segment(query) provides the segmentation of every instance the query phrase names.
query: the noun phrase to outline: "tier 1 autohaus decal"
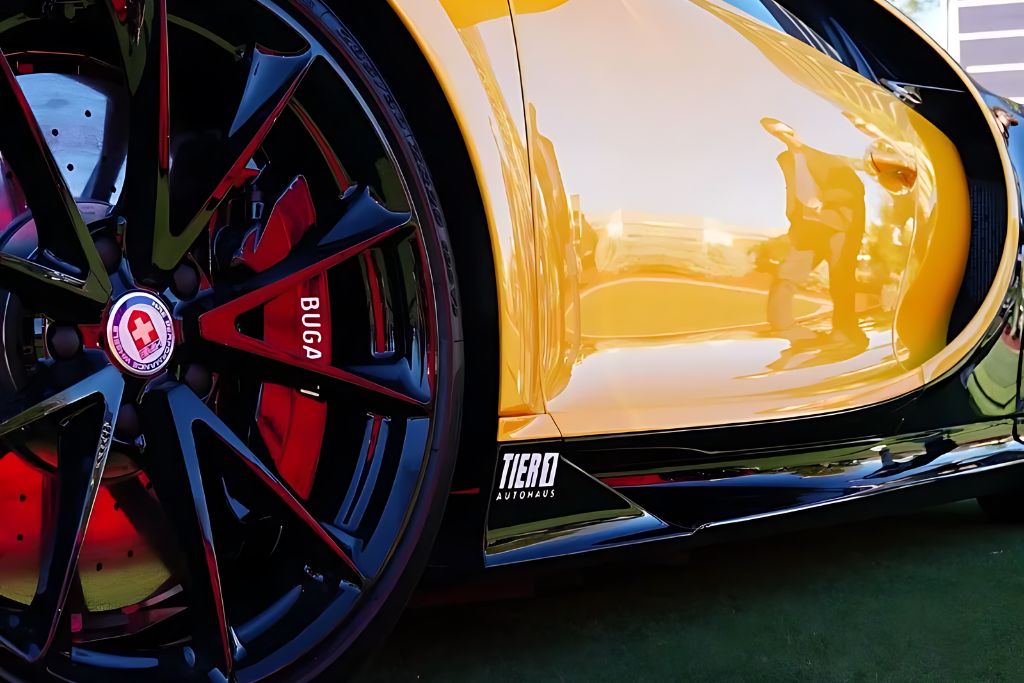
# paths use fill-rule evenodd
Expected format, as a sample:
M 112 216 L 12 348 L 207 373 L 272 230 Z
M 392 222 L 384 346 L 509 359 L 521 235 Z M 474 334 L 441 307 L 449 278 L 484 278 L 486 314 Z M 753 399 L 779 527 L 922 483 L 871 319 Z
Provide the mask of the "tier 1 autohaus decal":
M 502 458 L 501 471 L 495 502 L 519 500 L 554 498 L 556 475 L 559 462 L 559 453 L 503 453 Z

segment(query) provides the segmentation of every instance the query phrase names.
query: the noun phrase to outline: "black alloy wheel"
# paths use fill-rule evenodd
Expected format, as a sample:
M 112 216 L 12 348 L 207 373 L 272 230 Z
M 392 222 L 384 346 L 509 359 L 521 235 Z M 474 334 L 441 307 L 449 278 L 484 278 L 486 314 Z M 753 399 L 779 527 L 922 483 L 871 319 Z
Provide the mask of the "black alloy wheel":
M 425 563 L 448 493 L 458 439 L 462 362 L 457 293 L 440 205 L 416 142 L 382 79 L 355 40 L 318 0 L 13 0 L 0 9 L 0 608 L 0 675 L 17 680 L 108 682 L 309 680 L 331 669 L 331 681 L 345 676 L 401 610 Z

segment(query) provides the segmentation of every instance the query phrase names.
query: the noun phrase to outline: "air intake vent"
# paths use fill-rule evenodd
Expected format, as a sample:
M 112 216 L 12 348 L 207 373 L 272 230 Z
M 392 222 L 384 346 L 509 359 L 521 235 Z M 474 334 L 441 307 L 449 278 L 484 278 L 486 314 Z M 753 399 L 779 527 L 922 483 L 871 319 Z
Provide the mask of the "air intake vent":
M 951 319 L 948 338 L 952 339 L 961 332 L 973 316 L 990 289 L 1000 262 L 1004 246 L 1006 225 L 1005 188 L 1001 183 L 988 181 L 970 181 L 969 185 L 972 223 L 971 239 L 967 265 L 963 281 Z

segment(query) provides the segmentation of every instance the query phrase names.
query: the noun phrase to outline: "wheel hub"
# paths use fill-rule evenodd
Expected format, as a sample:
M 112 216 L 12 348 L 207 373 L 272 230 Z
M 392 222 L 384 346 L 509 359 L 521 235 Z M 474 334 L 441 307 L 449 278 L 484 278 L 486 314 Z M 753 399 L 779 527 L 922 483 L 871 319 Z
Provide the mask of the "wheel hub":
M 106 338 L 111 357 L 125 371 L 141 377 L 155 376 L 165 370 L 171 358 L 175 345 L 175 334 L 173 321 L 169 308 L 159 297 L 141 290 L 134 290 L 123 295 L 111 306 L 106 323 Z

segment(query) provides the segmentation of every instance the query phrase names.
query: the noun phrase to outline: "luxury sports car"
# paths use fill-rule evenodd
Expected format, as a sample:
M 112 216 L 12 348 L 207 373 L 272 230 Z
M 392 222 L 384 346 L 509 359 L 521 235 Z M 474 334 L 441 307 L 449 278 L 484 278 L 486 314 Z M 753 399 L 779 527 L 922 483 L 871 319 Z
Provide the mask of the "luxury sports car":
M 0 345 L 0 666 L 7 679 L 49 681 L 253 681 L 345 678 L 393 623 L 424 571 L 452 575 L 556 557 L 594 558 L 662 540 L 685 544 L 973 496 L 1000 519 L 1021 518 L 1021 314 L 1019 169 L 1024 162 L 1019 106 L 980 90 L 956 64 L 897 11 L 875 0 L 215 0 L 6 0 L 0 8 Z

